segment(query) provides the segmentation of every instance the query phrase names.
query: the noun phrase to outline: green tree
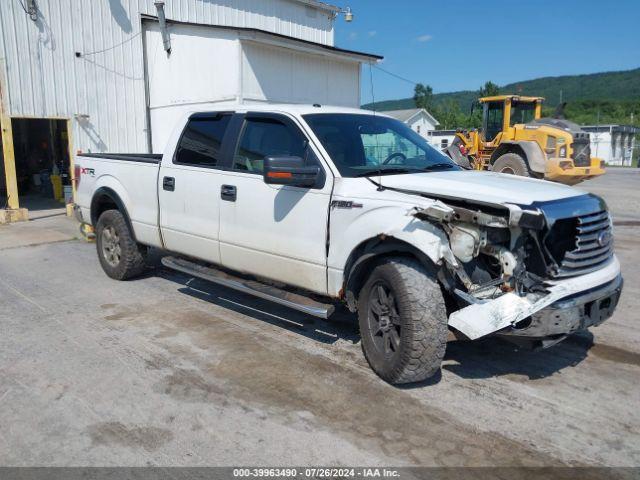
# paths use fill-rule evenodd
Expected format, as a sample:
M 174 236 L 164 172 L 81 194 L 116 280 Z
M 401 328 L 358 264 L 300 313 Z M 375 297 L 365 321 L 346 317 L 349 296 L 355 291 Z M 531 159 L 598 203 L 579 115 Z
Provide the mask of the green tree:
M 466 121 L 458 103 L 451 99 L 446 100 L 436 107 L 434 114 L 440 123 L 440 129 L 455 129 L 464 126 Z
M 414 97 L 413 97 L 416 108 L 422 108 L 430 112 L 433 110 L 433 91 L 431 86 L 419 83 L 415 86 L 414 93 Z
M 495 96 L 500 94 L 500 90 L 499 86 L 488 80 L 478 91 L 478 98 L 484 97 Z

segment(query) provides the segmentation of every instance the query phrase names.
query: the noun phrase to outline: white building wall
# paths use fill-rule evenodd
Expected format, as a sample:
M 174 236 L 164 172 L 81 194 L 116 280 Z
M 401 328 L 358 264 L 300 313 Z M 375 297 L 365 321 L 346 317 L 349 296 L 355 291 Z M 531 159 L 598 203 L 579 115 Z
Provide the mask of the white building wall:
M 429 121 L 426 115 L 422 114 L 417 116 L 412 119 L 407 123 L 410 128 L 420 134 L 423 138 L 428 139 L 429 137 L 429 132 L 435 130 L 437 125 Z
M 243 41 L 242 78 L 242 95 L 245 102 L 258 101 L 330 104 L 358 108 L 359 104 L 360 81 L 359 80 L 360 64 L 355 61 L 342 61 L 329 57 L 272 46 Z
M 153 0 L 37 0 L 39 12 L 37 21 L 33 22 L 23 10 L 19 1 L 0 0 L 0 73 L 3 79 L 6 104 L 11 116 L 81 118 L 72 122 L 74 148 L 86 151 L 119 151 L 142 152 L 147 150 L 143 49 L 140 14 L 156 15 Z M 165 14 L 169 20 L 261 29 L 271 32 L 328 45 L 333 45 L 333 24 L 328 10 L 318 9 L 293 0 L 166 0 Z
M 448 147 L 452 143 L 455 138 L 455 133 L 448 131 L 430 131 L 426 138 L 430 145 L 440 151 Z
M 178 24 L 172 26 L 172 53 L 168 57 L 163 50 L 161 34 L 157 22 L 144 21 L 145 43 L 149 90 L 149 107 L 152 130 L 152 152 L 161 153 L 177 119 L 186 111 L 213 107 L 221 104 L 267 102 L 319 103 L 355 107 L 359 106 L 359 61 L 328 53 L 300 51 L 298 47 L 286 47 L 260 43 L 253 39 L 248 39 L 245 32 L 198 25 Z M 186 84 L 189 88 L 178 88 Z
M 612 165 L 629 166 L 632 164 L 635 145 L 635 132 L 631 131 L 616 131 L 616 127 L 614 126 L 607 131 L 594 131 L 587 129 L 590 134 L 590 146 L 592 156 L 603 159 L 606 164 Z

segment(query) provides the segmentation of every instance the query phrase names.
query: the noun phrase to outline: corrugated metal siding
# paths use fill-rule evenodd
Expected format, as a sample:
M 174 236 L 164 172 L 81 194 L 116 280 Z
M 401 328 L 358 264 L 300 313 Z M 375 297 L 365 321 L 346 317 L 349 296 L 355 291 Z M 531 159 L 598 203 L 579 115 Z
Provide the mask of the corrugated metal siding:
M 35 23 L 24 13 L 20 0 L 1 0 L 0 5 L 0 56 L 3 61 L 8 88 L 7 97 L 11 116 L 24 116 L 72 118 L 77 114 L 89 117 L 73 122 L 74 147 L 89 151 L 146 151 L 144 69 L 140 14 L 157 14 L 152 0 L 38 0 L 39 18 Z M 327 11 L 315 9 L 294 0 L 166 0 L 166 14 L 169 19 L 188 22 L 255 28 L 328 45 L 333 45 L 333 26 Z M 85 53 L 76 59 L 75 51 Z
M 353 61 L 342 61 L 314 54 L 300 52 L 296 50 L 265 45 L 248 41 L 243 41 L 242 89 L 245 102 L 259 101 L 306 103 L 316 103 L 354 107 L 359 107 L 359 77 L 360 63 Z

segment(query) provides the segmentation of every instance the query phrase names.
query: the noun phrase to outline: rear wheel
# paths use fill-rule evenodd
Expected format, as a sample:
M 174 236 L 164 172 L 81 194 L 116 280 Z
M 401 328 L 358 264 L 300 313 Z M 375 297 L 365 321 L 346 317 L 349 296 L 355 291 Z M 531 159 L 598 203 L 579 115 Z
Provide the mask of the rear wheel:
M 507 153 L 500 156 L 493 164 L 492 171 L 502 173 L 528 177 L 532 176 L 531 172 L 524 158 L 518 154 L 514 153 Z
M 98 256 L 103 269 L 108 276 L 117 280 L 125 280 L 139 275 L 145 269 L 145 262 L 144 258 L 145 248 L 135 242 L 124 217 L 119 210 L 107 210 L 101 214 L 96 226 L 96 244 Z
M 363 352 L 372 369 L 384 380 L 393 384 L 417 382 L 432 376 L 438 371 L 445 352 L 448 331 L 445 304 L 440 287 L 434 277 L 417 260 L 401 257 L 386 259 L 376 266 L 360 292 L 358 304 L 358 312 Z

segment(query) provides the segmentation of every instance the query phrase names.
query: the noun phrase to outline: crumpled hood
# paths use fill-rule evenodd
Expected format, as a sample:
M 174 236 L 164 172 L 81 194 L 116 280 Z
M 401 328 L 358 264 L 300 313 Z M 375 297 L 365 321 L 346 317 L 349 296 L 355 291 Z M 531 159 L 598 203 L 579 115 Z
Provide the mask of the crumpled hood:
M 411 190 L 423 193 L 427 195 L 442 196 L 496 204 L 509 203 L 523 205 L 529 205 L 534 202 L 543 202 L 585 195 L 586 192 L 572 187 L 552 182 L 492 172 L 470 171 L 443 171 L 412 174 L 381 176 L 382 186 Z M 379 177 L 371 176 L 372 180 L 379 181 Z

